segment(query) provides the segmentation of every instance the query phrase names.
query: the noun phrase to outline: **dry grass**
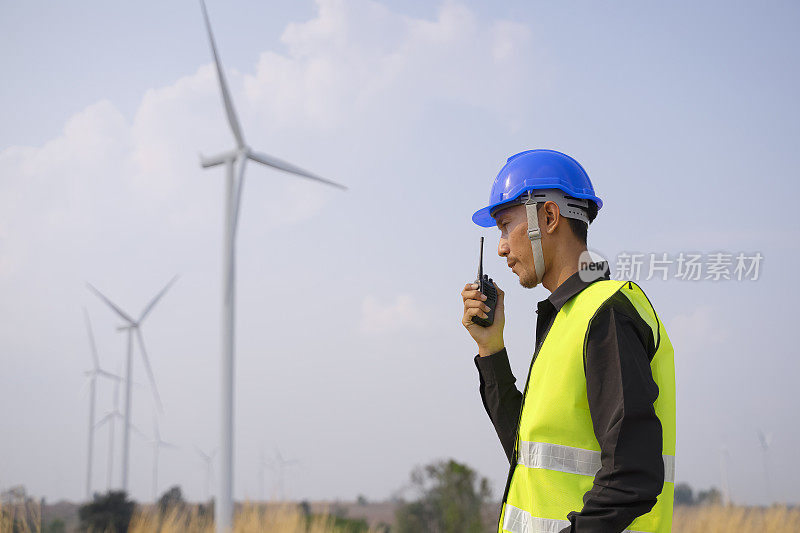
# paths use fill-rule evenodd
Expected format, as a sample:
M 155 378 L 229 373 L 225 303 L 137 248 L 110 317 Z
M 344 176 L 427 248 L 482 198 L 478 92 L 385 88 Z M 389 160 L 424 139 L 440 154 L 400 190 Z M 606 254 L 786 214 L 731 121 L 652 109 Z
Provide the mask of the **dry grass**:
M 769 508 L 732 506 L 728 507 L 716 506 L 676 507 L 673 520 L 673 531 L 677 533 L 735 533 L 739 532 L 766 533 L 800 533 L 800 507 L 790 508 L 778 505 Z M 236 515 L 234 533 L 250 533 L 267 531 L 278 533 L 339 533 L 328 514 L 315 517 L 309 525 L 299 510 L 295 505 L 269 505 L 245 504 Z M 183 513 L 174 510 L 162 518 L 153 512 L 137 512 L 131 526 L 131 533 L 147 533 L 151 532 L 172 533 L 184 532 L 201 533 L 213 533 L 213 523 L 201 517 L 194 510 Z
M 673 516 L 673 531 L 677 533 L 733 533 L 737 532 L 770 533 L 800 533 L 800 507 L 789 508 L 785 506 L 774 505 L 770 508 L 734 506 L 679 506 L 675 508 Z
M 233 533 L 251 533 L 268 531 L 278 533 L 339 533 L 344 531 L 334 525 L 334 518 L 327 513 L 315 515 L 309 521 L 295 504 L 282 504 L 262 505 L 246 503 L 238 510 L 235 517 Z M 147 533 L 151 532 L 170 533 L 186 532 L 197 533 L 214 533 L 214 524 L 210 519 L 198 514 L 195 507 L 187 511 L 171 510 L 163 516 L 153 510 L 141 510 L 136 513 L 131 523 L 130 533 Z
M 8 505 L 0 504 L 0 533 L 12 532 L 27 533 L 41 533 L 40 524 L 40 516 L 41 508 L 39 504 L 32 501 Z

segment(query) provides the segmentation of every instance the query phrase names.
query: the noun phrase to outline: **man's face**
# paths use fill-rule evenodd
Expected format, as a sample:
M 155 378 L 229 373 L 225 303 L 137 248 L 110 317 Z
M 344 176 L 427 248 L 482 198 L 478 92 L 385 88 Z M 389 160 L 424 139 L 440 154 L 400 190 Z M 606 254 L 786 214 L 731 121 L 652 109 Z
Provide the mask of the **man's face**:
M 527 217 L 524 205 L 516 205 L 498 211 L 494 216 L 497 226 L 501 232 L 498 248 L 498 255 L 505 258 L 509 266 L 518 277 L 522 286 L 526 288 L 534 288 L 537 284 L 537 278 L 534 265 L 532 246 L 527 234 Z

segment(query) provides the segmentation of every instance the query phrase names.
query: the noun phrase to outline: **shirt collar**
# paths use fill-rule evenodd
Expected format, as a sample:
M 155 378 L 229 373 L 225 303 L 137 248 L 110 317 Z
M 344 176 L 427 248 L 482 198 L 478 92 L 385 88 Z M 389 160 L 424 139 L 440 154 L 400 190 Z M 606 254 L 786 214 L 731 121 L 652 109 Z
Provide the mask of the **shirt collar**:
M 607 261 L 601 261 L 599 262 L 592 262 L 590 267 L 574 273 L 551 293 L 546 300 L 539 302 L 540 305 L 548 301 L 552 304 L 556 311 L 560 311 L 564 304 L 588 286 L 595 281 L 602 279 L 610 279 L 610 273 Z

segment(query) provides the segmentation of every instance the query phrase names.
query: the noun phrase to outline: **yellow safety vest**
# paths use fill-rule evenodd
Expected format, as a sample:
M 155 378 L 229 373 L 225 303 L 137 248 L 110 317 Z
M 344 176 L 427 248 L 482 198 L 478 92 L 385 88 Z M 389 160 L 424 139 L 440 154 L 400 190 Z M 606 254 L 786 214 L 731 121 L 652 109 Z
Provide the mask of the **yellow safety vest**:
M 498 531 L 514 533 L 556 533 L 571 524 L 566 518 L 570 511 L 579 512 L 583 506 L 583 495 L 592 488 L 594 476 L 601 466 L 601 450 L 594 433 L 588 404 L 584 368 L 584 349 L 590 322 L 603 303 L 619 291 L 629 299 L 643 320 L 651 327 L 656 351 L 649 366 L 660 393 L 653 406 L 662 426 L 665 482 L 656 504 L 649 512 L 636 518 L 625 531 L 662 533 L 671 531 L 674 487 L 674 465 L 676 434 L 675 382 L 673 349 L 662 323 L 641 288 L 633 282 L 614 280 L 598 280 L 585 288 L 560 309 L 531 366 L 523 397 L 514 455 L 516 463 L 512 465 L 502 506 Z

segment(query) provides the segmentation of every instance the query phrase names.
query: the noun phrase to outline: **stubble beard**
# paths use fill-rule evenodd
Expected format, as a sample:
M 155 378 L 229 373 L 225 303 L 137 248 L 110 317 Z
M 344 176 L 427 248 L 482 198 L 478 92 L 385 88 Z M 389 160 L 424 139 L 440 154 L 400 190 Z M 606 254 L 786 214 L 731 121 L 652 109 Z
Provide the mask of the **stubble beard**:
M 536 276 L 534 271 L 528 271 L 527 269 L 523 269 L 519 276 L 519 282 L 522 287 L 530 289 L 535 287 L 538 285 Z

